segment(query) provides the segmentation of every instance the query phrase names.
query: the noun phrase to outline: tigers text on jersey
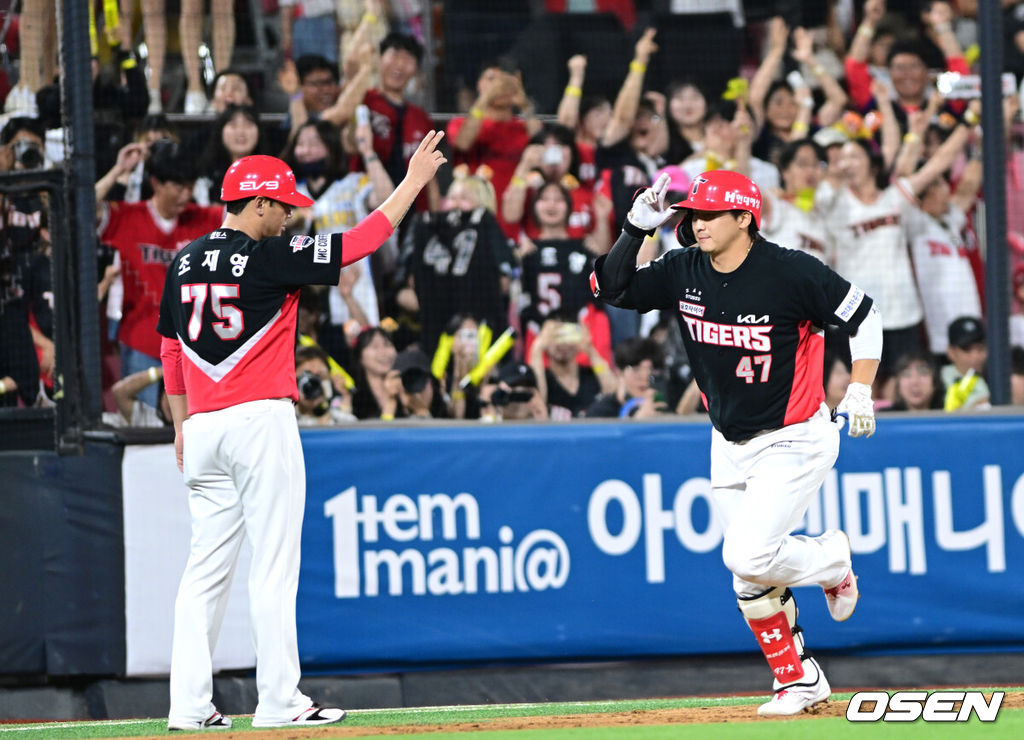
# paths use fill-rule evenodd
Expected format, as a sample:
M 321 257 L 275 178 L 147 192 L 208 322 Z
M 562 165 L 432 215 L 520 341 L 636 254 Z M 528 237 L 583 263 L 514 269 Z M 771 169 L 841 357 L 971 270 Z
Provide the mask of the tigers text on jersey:
M 874 298 L 882 318 L 883 330 L 904 329 L 918 324 L 924 318 L 909 254 L 906 233 L 906 220 L 915 208 L 916 200 L 907 179 L 902 178 L 881 192 L 873 203 L 864 203 L 846 187 L 835 189 L 825 181 L 819 186 L 816 202 L 824 214 L 828 245 L 829 262 L 836 271 L 859 286 Z
M 712 422 L 728 441 L 741 441 L 768 430 L 804 421 L 818 411 L 824 399 L 823 380 L 824 325 L 836 325 L 854 333 L 872 305 L 872 299 L 809 254 L 757 240 L 740 266 L 731 273 L 720 273 L 711 266 L 710 258 L 695 247 L 672 250 L 653 262 L 636 269 L 628 288 L 620 295 L 609 298 L 616 305 L 644 312 L 654 309 L 675 311 L 695 377 L 705 399 Z
M 298 289 L 305 284 L 337 285 L 342 263 L 343 235 L 277 237 L 256 241 L 241 231 L 221 228 L 198 239 L 180 251 L 168 269 L 157 328 L 160 335 L 181 340 L 183 372 L 190 414 L 215 410 L 254 400 L 297 397 L 294 366 Z

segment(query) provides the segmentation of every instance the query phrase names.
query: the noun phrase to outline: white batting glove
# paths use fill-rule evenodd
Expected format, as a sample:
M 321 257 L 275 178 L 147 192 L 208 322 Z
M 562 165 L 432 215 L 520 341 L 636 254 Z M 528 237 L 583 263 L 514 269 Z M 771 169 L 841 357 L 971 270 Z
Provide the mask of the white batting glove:
M 635 200 L 627 216 L 630 223 L 644 231 L 651 231 L 661 226 L 672 214 L 672 210 L 665 205 L 665 195 L 667 191 L 670 179 L 668 174 L 662 174 L 651 188 L 644 189 Z
M 835 418 L 841 429 L 845 421 L 849 421 L 848 435 L 852 437 L 870 436 L 874 433 L 876 425 L 873 402 L 871 396 L 871 387 L 867 384 L 851 382 L 844 397 L 835 410 Z

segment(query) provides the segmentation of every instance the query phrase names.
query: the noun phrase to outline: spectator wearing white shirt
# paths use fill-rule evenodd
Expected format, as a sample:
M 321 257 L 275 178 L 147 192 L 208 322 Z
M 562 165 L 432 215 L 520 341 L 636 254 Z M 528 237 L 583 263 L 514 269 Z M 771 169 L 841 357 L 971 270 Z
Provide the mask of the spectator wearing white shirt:
M 912 258 L 923 305 L 930 350 L 935 354 L 945 354 L 947 346 L 947 327 L 958 316 L 980 316 L 982 312 L 981 299 L 964 238 L 968 212 L 973 208 L 982 178 L 980 159 L 972 159 L 953 192 L 945 174 L 941 175 L 925 187 L 915 208 L 908 213 L 907 228 Z
M 799 249 L 825 261 L 826 232 L 822 214 L 816 202 L 817 191 L 825 172 L 825 155 L 822 149 L 809 138 L 788 143 L 778 155 L 783 184 L 783 189 L 762 191 L 765 195 L 764 203 L 762 233 L 767 240 L 786 247 Z
M 907 241 L 906 224 L 916 207 L 916 196 L 941 173 L 948 168 L 967 140 L 968 128 L 960 125 L 930 160 L 914 173 L 888 185 L 881 156 L 869 141 L 857 139 L 844 144 L 838 168 L 838 182 L 824 181 L 820 187 L 818 201 L 823 209 L 828 237 L 828 260 L 833 269 L 873 297 L 882 315 L 884 340 L 880 369 L 880 383 L 891 377 L 895 361 L 902 354 L 923 347 L 922 324 L 924 315 L 911 264 Z
M 367 124 L 357 130 L 356 141 L 367 171 L 346 172 L 342 136 L 337 127 L 323 120 L 307 120 L 296 131 L 282 157 L 295 171 L 298 183 L 297 190 L 315 200 L 309 210 L 296 210 L 293 227 L 305 233 L 328 234 L 341 233 L 356 225 L 393 192 L 393 183 L 372 147 L 372 135 Z M 362 326 L 376 326 L 380 319 L 377 293 L 374 285 L 371 258 L 367 257 L 344 269 L 340 283 L 349 294 L 343 294 L 341 287 L 331 289 L 328 296 L 329 322 L 333 327 L 341 327 L 352 318 Z M 349 297 L 354 300 L 361 312 L 353 310 Z

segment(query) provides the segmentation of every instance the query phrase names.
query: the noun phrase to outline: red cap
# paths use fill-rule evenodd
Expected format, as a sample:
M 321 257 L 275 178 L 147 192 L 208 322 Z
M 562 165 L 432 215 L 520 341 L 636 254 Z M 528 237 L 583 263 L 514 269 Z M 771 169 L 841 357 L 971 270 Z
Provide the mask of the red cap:
M 750 179 L 739 173 L 726 170 L 715 170 L 702 173 L 693 180 L 688 198 L 672 206 L 673 209 L 684 209 L 708 211 L 719 211 L 742 210 L 752 214 L 755 227 L 760 228 L 762 200 L 760 190 Z
M 238 160 L 229 167 L 223 179 L 221 198 L 222 202 L 228 202 L 256 196 L 262 196 L 295 207 L 311 207 L 315 201 L 297 192 L 295 175 L 285 162 L 275 157 L 263 155 L 251 155 Z

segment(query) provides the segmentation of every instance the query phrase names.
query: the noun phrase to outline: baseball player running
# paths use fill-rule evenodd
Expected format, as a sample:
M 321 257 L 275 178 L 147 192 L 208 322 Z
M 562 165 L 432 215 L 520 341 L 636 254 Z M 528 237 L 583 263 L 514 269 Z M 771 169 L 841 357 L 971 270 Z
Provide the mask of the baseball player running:
M 242 158 L 227 169 L 221 195 L 227 210 L 222 227 L 189 244 L 176 257 L 168 270 L 158 322 L 167 395 L 174 414 L 176 459 L 188 486 L 192 528 L 190 554 L 177 596 L 171 661 L 169 730 L 228 729 L 232 723 L 212 705 L 212 653 L 220 627 L 243 535 L 249 538 L 253 551 L 249 590 L 259 699 L 252 722 L 254 727 L 305 726 L 336 722 L 346 717 L 342 709 L 319 706 L 297 689 L 300 674 L 295 615 L 305 491 L 304 462 L 292 403 L 297 399 L 294 354 L 299 288 L 306 284 L 337 285 L 341 268 L 369 255 L 384 243 L 445 159 L 437 147 L 444 133 L 430 131 L 411 159 L 406 177 L 380 207 L 345 234 L 281 237 L 294 207 L 312 206 L 312 200 L 296 192 L 294 174 L 281 159 L 259 155 Z
M 815 537 L 791 535 L 838 455 L 839 431 L 823 401 L 823 326 L 836 324 L 849 332 L 853 369 L 849 390 L 835 411 L 849 421 L 850 436 L 870 436 L 875 428 L 871 390 L 882 349 L 881 320 L 871 298 L 813 257 L 765 241 L 757 232 L 761 215 L 761 192 L 747 177 L 731 171 L 709 171 L 695 178 L 688 199 L 668 208 L 664 201 L 669 178 L 665 175 L 635 198 L 622 232 L 609 254 L 597 259 L 592 280 L 595 295 L 612 304 L 642 312 L 657 309 L 676 311 L 689 358 L 712 422 L 711 479 L 715 507 L 724 524 L 723 560 L 732 573 L 739 607 L 774 673 L 774 697 L 757 710 L 761 716 L 793 715 L 830 698 L 830 686 L 819 665 L 806 649 L 790 587 L 816 584 L 823 587 L 831 617 L 840 622 L 852 616 L 858 597 L 848 537 L 836 529 Z M 686 210 L 676 234 L 685 248 L 670 251 L 656 261 L 636 267 L 636 256 L 644 239 L 669 219 L 675 209 Z

